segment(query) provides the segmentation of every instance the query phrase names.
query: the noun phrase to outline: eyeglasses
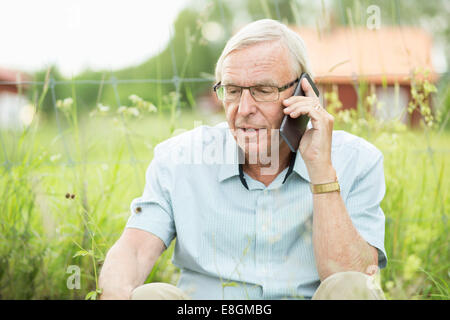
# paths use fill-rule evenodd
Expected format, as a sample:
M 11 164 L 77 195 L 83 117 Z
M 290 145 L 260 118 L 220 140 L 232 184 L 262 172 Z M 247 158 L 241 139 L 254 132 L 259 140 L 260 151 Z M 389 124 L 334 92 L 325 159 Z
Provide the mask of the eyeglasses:
M 293 86 L 296 82 L 300 81 L 298 77 L 297 79 L 281 87 L 271 86 L 262 86 L 260 85 L 256 86 L 244 87 L 233 85 L 221 85 L 221 81 L 214 85 L 213 89 L 216 94 L 218 99 L 225 102 L 234 102 L 240 99 L 241 96 L 244 89 L 249 89 L 252 96 L 257 102 L 273 102 L 278 100 L 281 92 Z

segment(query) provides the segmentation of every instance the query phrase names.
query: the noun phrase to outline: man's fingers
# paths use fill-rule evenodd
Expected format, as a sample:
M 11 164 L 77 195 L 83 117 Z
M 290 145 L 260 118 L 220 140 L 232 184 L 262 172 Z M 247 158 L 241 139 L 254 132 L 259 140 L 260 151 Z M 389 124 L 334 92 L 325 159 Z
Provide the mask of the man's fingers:
M 320 100 L 315 96 L 311 97 L 299 96 L 293 96 L 289 98 L 284 100 L 283 101 L 283 105 L 286 107 L 291 107 L 295 105 L 313 105 L 320 104 Z M 314 95 L 315 94 L 313 90 L 311 89 Z
M 286 107 L 282 111 L 286 114 L 288 114 L 295 110 L 299 108 L 303 108 L 314 107 L 318 105 L 320 105 L 320 100 L 316 97 L 312 97 L 296 96 L 288 99 L 286 100 L 289 100 L 285 103 Z
M 317 96 L 314 91 L 308 80 L 305 77 L 302 81 L 302 88 L 305 93 L 306 96 L 309 97 L 313 97 L 317 98 Z
M 298 106 L 296 107 L 292 107 L 286 108 L 283 110 L 285 114 L 289 114 L 291 118 L 296 118 L 300 116 L 302 114 L 308 114 L 309 117 L 313 120 L 319 120 L 321 116 L 320 111 L 316 110 L 314 107 L 308 106 Z

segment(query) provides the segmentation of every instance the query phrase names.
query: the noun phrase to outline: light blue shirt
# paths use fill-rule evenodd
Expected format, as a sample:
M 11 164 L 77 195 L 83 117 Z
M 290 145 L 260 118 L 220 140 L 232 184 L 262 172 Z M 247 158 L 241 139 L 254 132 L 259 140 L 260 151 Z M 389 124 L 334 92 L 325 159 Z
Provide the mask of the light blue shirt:
M 248 190 L 239 177 L 239 154 L 237 145 L 225 121 L 215 126 L 201 126 L 171 138 L 157 145 L 154 150 L 154 157 L 147 170 L 145 188 L 142 196 L 133 200 L 131 204 L 132 213 L 126 226 L 145 230 L 159 237 L 167 247 L 176 236 L 176 241 L 172 263 L 182 271 L 177 286 L 194 299 L 310 299 L 320 283 L 313 252 L 312 233 L 313 203 L 306 166 L 298 150 L 292 170 L 283 184 L 288 170 L 288 166 L 267 186 L 243 173 Z M 385 185 L 382 153 L 366 140 L 343 131 L 333 131 L 332 144 L 332 162 L 341 188 L 340 192 L 352 221 L 361 236 L 371 245 L 378 249 L 379 268 L 385 267 L 387 259 L 384 247 L 385 217 L 380 205 L 385 193 Z

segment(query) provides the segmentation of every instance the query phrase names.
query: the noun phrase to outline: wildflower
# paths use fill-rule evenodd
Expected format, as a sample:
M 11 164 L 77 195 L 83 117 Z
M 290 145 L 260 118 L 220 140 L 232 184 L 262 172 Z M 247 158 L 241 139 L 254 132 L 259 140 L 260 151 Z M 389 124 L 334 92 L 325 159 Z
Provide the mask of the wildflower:
M 128 114 L 136 117 L 139 116 L 139 110 L 137 108 L 133 107 L 129 107 L 127 111 Z
M 423 85 L 424 89 L 424 90 L 426 93 L 437 92 L 437 88 L 431 83 L 429 81 L 425 81 Z
M 349 111 L 348 110 L 344 110 L 338 113 L 339 118 L 340 116 L 341 121 L 347 124 L 351 122 L 351 116 Z
M 50 158 L 50 161 L 54 163 L 54 162 L 58 161 L 61 157 L 61 154 L 54 154 L 56 155 L 52 155 Z
M 65 112 L 71 111 L 70 110 L 73 104 L 73 99 L 69 97 L 70 98 L 66 98 L 63 100 L 57 100 L 56 103 L 56 107 L 62 111 Z
M 117 111 L 117 113 L 121 114 L 125 114 L 127 110 L 127 107 L 125 106 L 120 106 Z
M 103 105 L 102 103 L 98 103 L 95 109 L 94 110 L 90 112 L 89 116 L 92 117 L 96 116 L 98 114 L 102 115 L 106 115 L 110 109 L 110 107 L 108 106 Z
M 388 291 L 392 290 L 394 286 L 394 282 L 392 281 L 387 281 L 385 284 L 385 286 Z
M 140 114 L 139 109 L 135 107 L 131 107 L 121 106 L 117 111 L 117 113 L 122 114 L 125 116 L 131 116 L 138 117 Z
M 417 224 L 410 224 L 406 230 L 405 235 L 405 242 L 412 246 L 414 252 L 421 252 L 427 249 L 430 243 L 435 240 L 435 236 L 433 233 L 432 229 L 421 226 Z
M 151 103 L 148 103 L 147 107 L 147 111 L 150 112 L 156 112 L 157 110 L 156 106 Z
M 65 196 L 68 200 L 70 198 L 70 194 L 68 193 L 67 192 Z
M 66 106 L 72 106 L 73 102 L 73 99 L 69 97 L 69 98 L 64 99 L 63 104 Z
M 130 102 L 131 100 L 133 104 L 137 104 L 141 102 L 142 100 L 143 102 L 142 98 L 141 98 L 134 94 L 133 94 L 129 96 Z
M 146 101 L 140 97 L 134 94 L 133 94 L 129 96 L 129 98 L 132 103 L 134 107 L 150 112 L 156 112 L 157 110 L 157 108 L 150 102 Z
M 110 109 L 110 107 L 108 106 L 106 106 L 100 103 L 99 104 L 98 102 L 97 107 L 99 111 L 99 112 L 103 113 L 107 113 Z
M 377 98 L 375 94 L 371 94 L 373 95 L 367 96 L 366 100 L 369 105 L 373 106 L 377 100 Z
M 146 142 L 144 143 L 146 147 L 150 150 L 154 149 L 153 148 L 153 145 L 149 143 Z
M 419 268 L 422 263 L 421 259 L 415 255 L 410 255 L 407 259 L 407 260 L 404 267 L 403 274 L 405 280 L 411 280 L 414 275 Z

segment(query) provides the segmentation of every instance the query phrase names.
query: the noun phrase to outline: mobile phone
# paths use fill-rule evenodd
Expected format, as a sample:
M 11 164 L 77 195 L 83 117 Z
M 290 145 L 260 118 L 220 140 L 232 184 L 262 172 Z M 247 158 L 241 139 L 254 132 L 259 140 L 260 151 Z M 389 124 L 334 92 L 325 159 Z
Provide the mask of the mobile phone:
M 298 150 L 301 138 L 306 130 L 307 125 L 310 119 L 308 115 L 304 114 L 296 118 L 292 118 L 288 115 L 285 115 L 282 121 L 280 128 L 280 134 L 282 138 L 288 145 L 292 152 L 296 152 Z M 293 96 L 306 96 L 301 86 L 301 83 L 305 77 L 310 84 L 318 98 L 319 92 L 317 88 L 308 73 L 302 73 L 295 89 Z

